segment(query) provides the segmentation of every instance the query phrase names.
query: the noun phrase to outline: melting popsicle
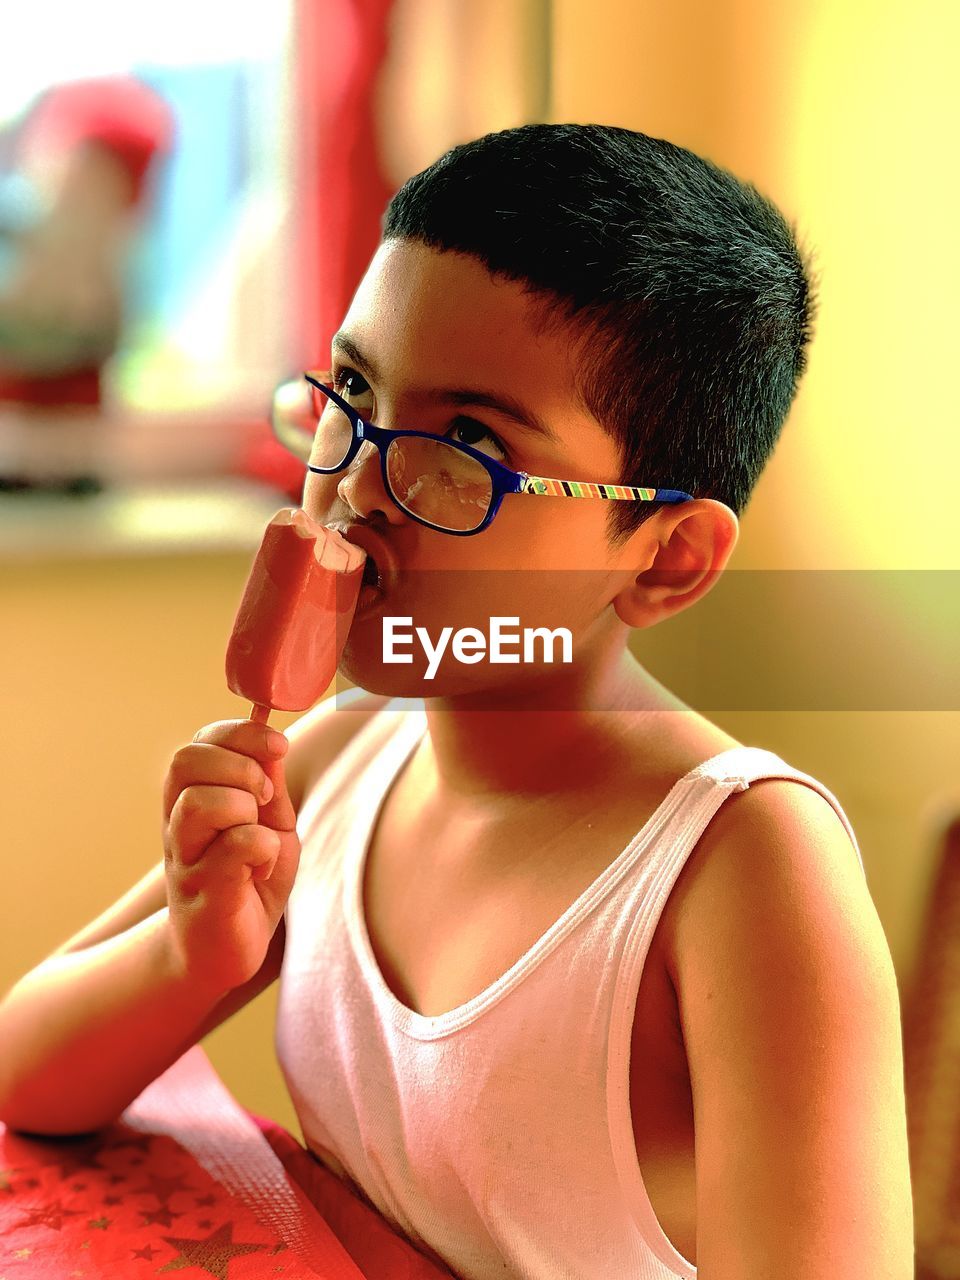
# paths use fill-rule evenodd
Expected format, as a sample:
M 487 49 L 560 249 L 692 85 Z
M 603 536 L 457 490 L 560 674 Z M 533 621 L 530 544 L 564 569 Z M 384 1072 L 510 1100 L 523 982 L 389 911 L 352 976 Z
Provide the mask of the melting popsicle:
M 231 635 L 226 656 L 227 687 L 254 703 L 251 718 L 265 722 L 271 710 L 300 711 L 308 709 L 318 700 L 334 678 L 356 607 L 367 553 L 346 540 L 336 531 L 319 524 L 301 509 L 283 508 L 268 524 L 250 572 Z

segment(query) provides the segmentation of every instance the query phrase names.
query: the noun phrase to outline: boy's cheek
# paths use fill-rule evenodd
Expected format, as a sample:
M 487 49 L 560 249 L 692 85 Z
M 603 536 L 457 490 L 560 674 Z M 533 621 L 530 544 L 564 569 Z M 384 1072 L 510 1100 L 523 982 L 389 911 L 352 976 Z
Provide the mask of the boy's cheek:
M 430 635 L 438 637 L 444 628 L 473 628 L 489 634 L 493 618 L 514 618 L 518 627 L 568 628 L 573 635 L 592 624 L 609 597 L 609 571 L 597 572 L 573 569 L 545 569 L 528 567 L 432 569 L 402 567 L 399 581 L 384 595 L 382 606 L 374 616 L 356 623 L 380 628 L 384 616 L 409 616 L 411 627 L 424 627 Z

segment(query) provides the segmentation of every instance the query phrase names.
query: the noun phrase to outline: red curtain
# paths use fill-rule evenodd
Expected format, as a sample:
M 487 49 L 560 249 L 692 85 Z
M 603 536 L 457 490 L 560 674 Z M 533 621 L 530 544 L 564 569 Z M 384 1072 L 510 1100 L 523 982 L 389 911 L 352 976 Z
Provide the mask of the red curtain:
M 296 215 L 295 295 L 299 326 L 293 349 L 310 366 L 327 367 L 330 341 L 339 324 L 379 242 L 382 214 L 395 189 L 382 170 L 376 135 L 373 101 L 376 78 L 387 56 L 391 0 L 296 0 L 297 82 L 298 116 L 292 123 L 297 138 L 295 187 Z
M 292 373 L 329 364 L 330 340 L 338 328 L 379 241 L 382 215 L 395 189 L 381 168 L 373 100 L 377 77 L 388 50 L 390 13 L 394 0 L 295 0 L 293 26 L 295 104 L 289 125 L 294 139 L 294 248 L 290 289 Z M 241 468 L 276 485 L 299 504 L 305 472 L 303 466 L 271 438 L 254 445 Z

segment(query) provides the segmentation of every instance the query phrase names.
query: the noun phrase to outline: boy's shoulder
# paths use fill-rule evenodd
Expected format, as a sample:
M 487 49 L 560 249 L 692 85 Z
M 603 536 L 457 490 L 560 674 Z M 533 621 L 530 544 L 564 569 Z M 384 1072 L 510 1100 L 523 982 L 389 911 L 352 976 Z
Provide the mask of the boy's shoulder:
M 710 935 L 722 929 L 736 911 L 740 920 L 762 911 L 764 902 L 775 899 L 811 910 L 818 892 L 824 900 L 824 912 L 835 914 L 840 900 L 870 904 L 857 849 L 834 802 L 807 781 L 790 775 L 758 777 L 744 789 L 729 791 L 691 849 L 664 903 L 651 949 L 658 957 L 678 992 L 686 956 L 708 954 Z M 617 797 L 610 796 L 612 806 L 623 806 L 628 825 L 631 805 L 642 818 L 668 793 L 671 784 L 707 761 L 726 752 L 744 748 L 745 744 L 695 710 L 672 701 L 659 723 L 652 746 L 645 741 L 645 717 L 637 721 L 635 762 L 628 778 L 617 777 Z
M 772 917 L 778 909 L 798 927 L 815 912 L 836 918 L 843 904 L 856 903 L 869 910 L 872 904 L 857 850 L 835 805 L 814 787 L 797 778 L 769 776 L 755 779 L 743 790 L 731 792 L 708 823 L 677 876 L 662 915 L 665 963 L 675 988 L 691 981 L 692 957 L 710 952 L 710 940 L 721 933 L 729 935 L 733 919 L 742 923 L 745 946 L 752 929 L 772 926 Z

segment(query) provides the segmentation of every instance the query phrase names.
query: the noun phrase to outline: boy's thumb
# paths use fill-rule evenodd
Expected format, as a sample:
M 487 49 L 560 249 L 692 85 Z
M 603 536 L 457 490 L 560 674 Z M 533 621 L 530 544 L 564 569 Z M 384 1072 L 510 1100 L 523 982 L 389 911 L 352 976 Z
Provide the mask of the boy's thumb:
M 273 784 L 274 793 L 270 800 L 259 807 L 258 821 L 262 825 L 270 827 L 278 831 L 294 830 L 296 823 L 296 814 L 287 790 L 283 759 L 267 761 L 261 765 Z

